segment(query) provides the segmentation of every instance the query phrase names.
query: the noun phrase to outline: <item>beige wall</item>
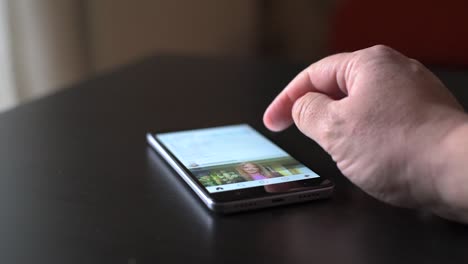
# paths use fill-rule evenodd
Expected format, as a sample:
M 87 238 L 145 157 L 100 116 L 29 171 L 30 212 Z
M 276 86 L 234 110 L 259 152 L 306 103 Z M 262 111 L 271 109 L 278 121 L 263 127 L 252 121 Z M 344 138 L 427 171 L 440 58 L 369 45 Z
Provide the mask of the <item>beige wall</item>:
M 84 38 L 82 14 L 83 9 L 81 1 L 71 0 L 15 0 L 9 2 L 9 11 L 11 50 L 15 80 L 15 89 L 19 99 L 23 100 L 44 95 L 77 81 L 89 73 L 88 64 L 84 48 Z
M 14 81 L 13 66 L 11 52 L 11 44 L 9 36 L 11 32 L 9 27 L 8 12 L 7 0 L 0 0 L 0 111 L 8 108 L 14 105 L 17 98 L 16 92 L 14 88 Z
M 0 71 L 3 81 L 0 86 L 0 109 L 30 99 L 39 97 L 83 79 L 88 78 L 94 73 L 115 68 L 142 58 L 156 54 L 231 56 L 271 56 L 291 60 L 310 61 L 324 54 L 327 35 L 327 19 L 336 0 L 240 0 L 230 1 L 208 0 L 6 0 L 0 0 L 2 4 L 0 27 L 0 52 L 10 56 L 2 56 Z
M 117 0 L 103 0 L 95 1 L 89 0 L 88 5 L 88 21 L 90 48 L 94 66 L 98 70 L 111 68 L 153 54 L 163 54 L 167 53 L 182 54 L 235 55 L 248 56 L 254 54 L 258 46 L 258 40 L 257 36 L 259 15 L 258 8 L 258 1 L 252 0 L 221 1 L 217 0 L 139 0 L 135 1 Z

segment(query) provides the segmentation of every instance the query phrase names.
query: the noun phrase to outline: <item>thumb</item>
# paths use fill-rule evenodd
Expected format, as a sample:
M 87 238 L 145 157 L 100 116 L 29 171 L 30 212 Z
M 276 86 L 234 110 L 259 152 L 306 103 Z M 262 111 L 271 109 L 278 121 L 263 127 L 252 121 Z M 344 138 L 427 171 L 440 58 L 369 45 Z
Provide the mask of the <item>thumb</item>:
M 292 116 L 295 124 L 301 132 L 321 145 L 324 149 L 327 144 L 328 136 L 333 132 L 331 126 L 331 105 L 336 102 L 326 95 L 321 93 L 313 92 L 309 92 L 304 95 L 295 101 L 292 110 Z

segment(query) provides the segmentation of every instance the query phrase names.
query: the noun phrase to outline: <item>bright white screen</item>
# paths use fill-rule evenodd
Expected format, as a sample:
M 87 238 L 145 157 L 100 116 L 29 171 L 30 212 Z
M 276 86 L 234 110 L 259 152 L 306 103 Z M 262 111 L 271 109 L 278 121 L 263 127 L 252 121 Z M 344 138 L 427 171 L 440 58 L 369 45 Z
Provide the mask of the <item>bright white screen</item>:
M 230 126 L 166 133 L 156 135 L 159 141 L 178 158 L 181 163 L 193 173 L 209 192 L 217 192 L 299 180 L 316 177 L 318 175 L 294 159 L 281 149 L 248 125 L 243 124 Z

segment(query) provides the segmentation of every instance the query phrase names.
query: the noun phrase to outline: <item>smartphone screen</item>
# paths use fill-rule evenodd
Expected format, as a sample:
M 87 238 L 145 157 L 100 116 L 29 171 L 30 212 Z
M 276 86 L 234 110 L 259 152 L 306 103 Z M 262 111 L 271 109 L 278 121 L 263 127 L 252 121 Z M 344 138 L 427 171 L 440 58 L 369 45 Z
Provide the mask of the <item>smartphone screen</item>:
M 308 180 L 321 177 L 319 175 L 292 157 L 282 149 L 247 124 L 236 125 L 167 133 L 156 134 L 157 140 L 184 166 L 209 193 L 218 193 L 286 183 Z

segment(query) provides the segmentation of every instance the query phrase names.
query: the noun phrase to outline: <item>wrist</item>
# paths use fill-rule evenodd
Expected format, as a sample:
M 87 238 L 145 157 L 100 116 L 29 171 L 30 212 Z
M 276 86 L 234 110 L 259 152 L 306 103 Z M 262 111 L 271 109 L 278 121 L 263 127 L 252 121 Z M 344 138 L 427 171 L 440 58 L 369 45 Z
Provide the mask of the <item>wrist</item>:
M 427 154 L 432 158 L 429 161 L 429 167 L 435 193 L 435 198 L 429 209 L 436 214 L 442 217 L 462 222 L 468 223 L 468 115 L 461 113 L 454 120 L 452 125 L 439 142 L 435 142 L 437 147 Z

